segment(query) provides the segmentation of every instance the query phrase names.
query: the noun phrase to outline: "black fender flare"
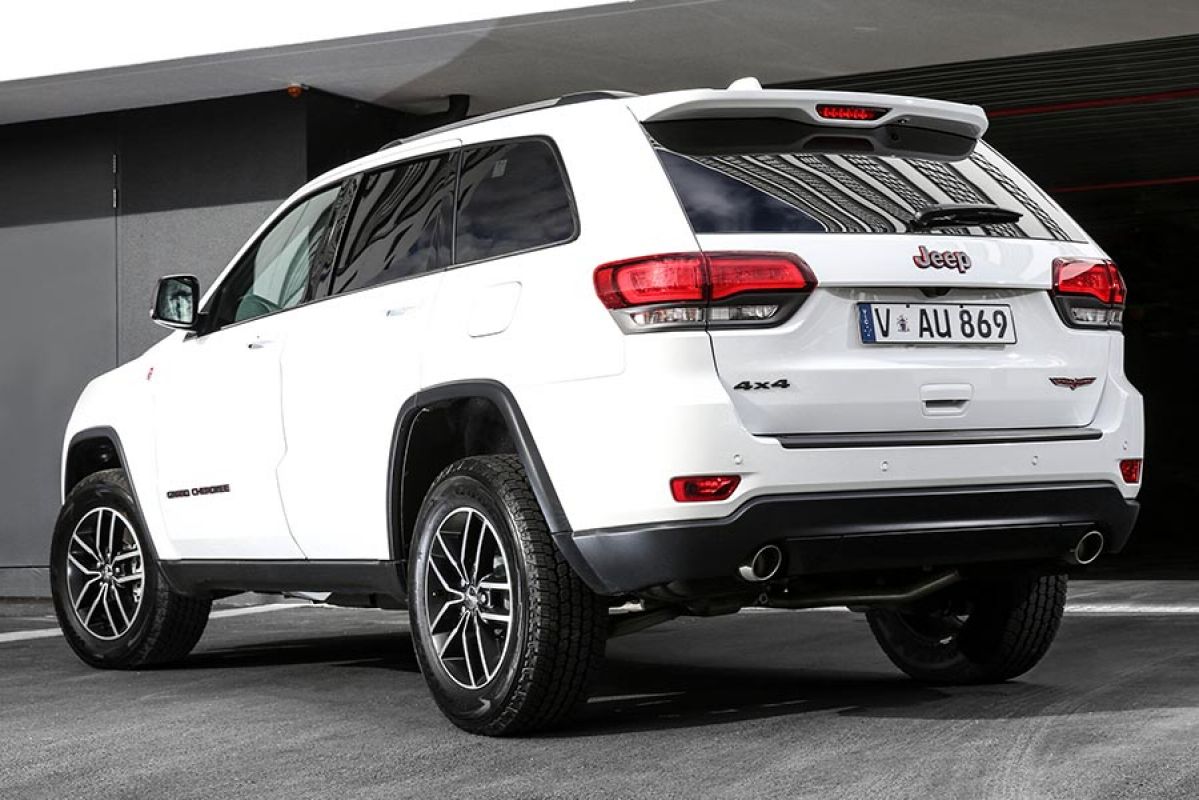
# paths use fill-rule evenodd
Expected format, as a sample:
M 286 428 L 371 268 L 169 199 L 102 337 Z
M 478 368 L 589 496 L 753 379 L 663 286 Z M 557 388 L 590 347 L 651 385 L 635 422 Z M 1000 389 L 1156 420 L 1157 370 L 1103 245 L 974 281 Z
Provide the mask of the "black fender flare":
M 524 416 L 511 391 L 502 383 L 492 380 L 466 380 L 440 384 L 422 389 L 403 403 L 398 413 L 392 436 L 387 485 L 387 511 L 389 543 L 393 560 L 406 562 L 406 553 L 395 551 L 403 536 L 403 507 L 411 498 L 402 497 L 402 475 L 412 429 L 421 411 L 427 407 L 451 400 L 478 398 L 489 400 L 497 409 L 506 423 L 518 456 L 526 471 L 531 487 L 551 534 L 566 533 L 572 530 Z
M 130 473 L 127 459 L 120 436 L 115 429 L 109 426 L 95 426 L 79 430 L 73 435 L 66 448 L 60 474 L 61 488 L 61 494 L 64 500 L 74 486 L 67 471 L 71 455 L 77 446 L 86 441 L 101 439 L 107 440 L 113 447 L 121 465 L 129 476 L 129 482 L 140 512 L 141 506 L 133 479 Z

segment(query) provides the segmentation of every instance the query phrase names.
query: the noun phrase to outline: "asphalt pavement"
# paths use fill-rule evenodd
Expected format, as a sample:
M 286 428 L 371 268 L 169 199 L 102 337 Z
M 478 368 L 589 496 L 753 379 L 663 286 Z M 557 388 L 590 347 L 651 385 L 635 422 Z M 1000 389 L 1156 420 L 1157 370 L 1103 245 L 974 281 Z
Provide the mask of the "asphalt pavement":
M 712 619 L 683 619 L 609 642 L 607 668 L 582 718 L 563 731 L 500 741 L 464 735 L 442 718 L 427 693 L 413 656 L 404 612 L 335 609 L 306 605 L 256 607 L 259 597 L 222 604 L 195 653 L 178 667 L 142 672 L 99 672 L 80 663 L 53 630 L 53 614 L 44 602 L 0 602 L 0 798 L 395 798 L 509 797 L 1112 798 L 1199 798 L 1199 582 L 1076 581 L 1059 639 L 1042 665 L 1018 681 L 998 686 L 944 689 L 919 686 L 895 670 L 876 646 L 862 616 L 845 611 L 752 612 Z

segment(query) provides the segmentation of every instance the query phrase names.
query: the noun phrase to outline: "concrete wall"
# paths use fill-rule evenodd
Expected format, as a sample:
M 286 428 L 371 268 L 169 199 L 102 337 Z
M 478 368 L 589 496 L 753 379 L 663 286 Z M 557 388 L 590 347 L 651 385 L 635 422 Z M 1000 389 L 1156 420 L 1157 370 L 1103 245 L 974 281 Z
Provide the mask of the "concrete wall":
M 63 433 L 75 400 L 90 378 L 138 356 L 167 333 L 150 321 L 148 313 L 157 277 L 170 273 L 193 273 L 206 289 L 240 247 L 281 200 L 317 173 L 376 148 L 414 120 L 365 104 L 309 90 L 297 98 L 277 92 L 20 125 L 0 126 L 0 441 L 5 457 L 0 463 L 0 597 L 46 595 L 50 535 L 58 509 L 59 460 Z
M 58 507 L 57 476 L 62 435 L 74 398 L 90 378 L 116 365 L 116 228 L 111 196 L 113 137 L 108 126 L 91 124 L 64 129 L 38 124 L 15 131 L 0 131 L 0 447 L 0 566 L 11 568 L 43 567 L 47 562 L 49 531 Z M 43 574 L 24 573 L 16 590 L 26 594 L 45 578 Z M 0 570 L 0 595 L 3 591 L 8 570 Z
M 0 462 L 0 596 L 46 595 L 50 535 L 58 509 L 59 458 L 63 432 L 75 399 L 89 379 L 138 355 L 166 333 L 147 317 L 156 277 L 169 272 L 192 272 L 207 286 L 276 204 L 308 178 L 307 103 L 274 93 L 0 129 L 0 440 L 6 457 Z M 113 188 L 118 189 L 118 208 L 113 210 Z

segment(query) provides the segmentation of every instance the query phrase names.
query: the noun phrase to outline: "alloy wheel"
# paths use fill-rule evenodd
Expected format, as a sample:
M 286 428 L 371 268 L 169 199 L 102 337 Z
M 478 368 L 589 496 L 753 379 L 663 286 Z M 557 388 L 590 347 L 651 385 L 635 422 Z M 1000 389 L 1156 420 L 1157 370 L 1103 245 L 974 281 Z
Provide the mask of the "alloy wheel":
M 476 509 L 461 507 L 447 514 L 436 530 L 425 567 L 425 601 L 429 635 L 441 666 L 454 682 L 467 689 L 479 689 L 490 683 L 499 670 L 512 638 L 514 588 L 509 556 L 493 525 Z
M 141 607 L 145 583 L 145 563 L 139 538 L 129 520 L 120 512 L 108 507 L 100 507 L 91 510 L 80 519 L 72 533 L 67 550 L 67 574 L 68 598 L 76 618 L 90 635 L 103 640 L 116 640 L 128 632 Z

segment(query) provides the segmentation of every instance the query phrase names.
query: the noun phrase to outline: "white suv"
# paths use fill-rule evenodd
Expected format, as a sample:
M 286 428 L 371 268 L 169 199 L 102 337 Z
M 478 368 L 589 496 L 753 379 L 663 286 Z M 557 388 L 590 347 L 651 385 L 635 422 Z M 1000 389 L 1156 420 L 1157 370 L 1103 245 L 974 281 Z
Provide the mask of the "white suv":
M 979 107 L 884 95 L 762 90 L 750 80 L 724 90 L 578 95 L 470 120 L 400 142 L 311 181 L 270 217 L 201 300 L 195 277 L 163 278 L 152 316 L 177 332 L 136 360 L 93 381 L 78 402 L 65 439 L 62 510 L 53 539 L 52 576 L 60 623 L 77 654 L 95 667 L 136 668 L 183 658 L 201 636 L 212 599 L 242 591 L 327 593 L 328 603 L 408 607 L 414 648 L 437 703 L 458 726 L 484 734 L 514 733 L 557 722 L 582 701 L 607 639 L 679 615 L 839 605 L 865 610 L 880 645 L 900 668 L 919 680 L 952 683 L 1004 681 L 1031 669 L 1052 642 L 1063 608 L 1068 570 L 1124 545 L 1136 518 L 1143 440 L 1142 399 L 1122 373 L 1124 284 L 1113 262 L 1048 196 L 980 140 L 988 121 Z

